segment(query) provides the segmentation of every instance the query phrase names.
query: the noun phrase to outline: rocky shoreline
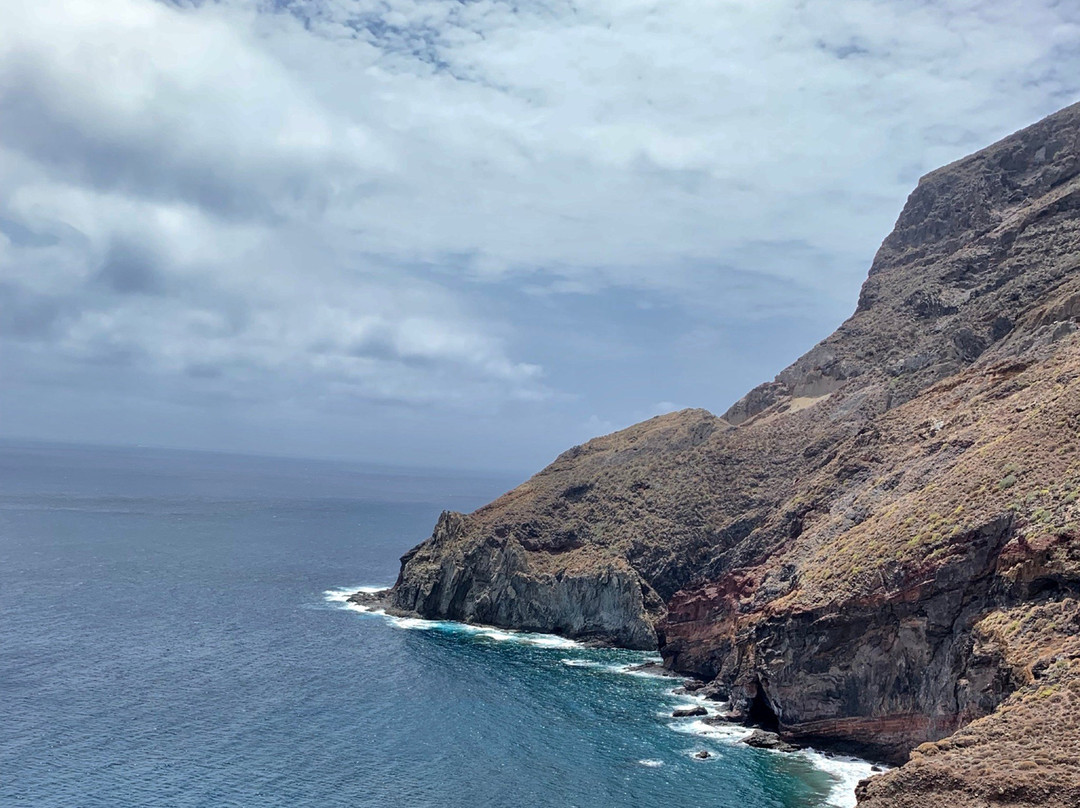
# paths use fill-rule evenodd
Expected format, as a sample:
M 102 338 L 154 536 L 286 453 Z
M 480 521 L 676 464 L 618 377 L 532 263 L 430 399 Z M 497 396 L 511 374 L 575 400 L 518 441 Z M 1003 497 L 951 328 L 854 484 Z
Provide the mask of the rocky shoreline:
M 656 660 L 614 667 L 618 673 L 664 680 L 675 686 L 665 691 L 668 695 L 682 698 L 681 706 L 668 707 L 667 717 L 673 730 L 700 739 L 686 753 L 699 762 L 723 758 L 714 746 L 738 745 L 781 754 L 801 752 L 810 754 L 809 762 L 816 770 L 824 772 L 837 781 L 833 793 L 845 780 L 854 783 L 856 776 L 846 769 L 853 767 L 872 772 L 884 772 L 888 764 L 849 754 L 842 755 L 808 745 L 788 743 L 778 733 L 741 718 L 732 712 L 726 696 L 715 684 L 680 674 Z M 343 596 L 344 602 L 359 607 L 365 612 L 393 619 L 426 620 L 413 613 L 404 613 L 394 608 L 389 602 L 390 588 L 379 590 L 365 589 Z M 618 648 L 610 643 L 573 641 L 575 645 L 583 649 Z M 688 720 L 698 721 L 708 729 L 700 732 L 686 730 Z M 527 644 L 537 641 L 534 634 L 521 632 L 524 636 L 521 641 Z M 493 627 L 470 624 L 460 624 L 463 628 L 499 630 Z M 651 766 L 663 765 L 660 760 L 641 760 L 640 765 Z M 576 660 L 565 659 L 564 664 L 576 667 Z M 741 737 L 731 733 L 737 730 L 743 730 Z M 711 734 L 710 729 L 722 731 L 719 735 Z M 501 634 L 505 641 L 509 635 Z
M 690 696 L 711 704 L 708 708 L 700 704 L 673 708 L 670 717 L 674 719 L 700 718 L 703 724 L 724 727 L 742 727 L 750 731 L 738 742 L 746 746 L 777 752 L 795 752 L 805 750 L 808 745 L 791 743 L 783 739 L 779 733 L 731 710 L 728 694 L 715 683 L 687 676 L 659 662 L 645 662 L 627 667 L 628 673 L 668 679 L 679 683 L 669 692 L 677 696 Z M 392 604 L 393 587 L 381 590 L 360 590 L 349 595 L 345 601 L 374 613 L 383 613 L 390 616 L 423 619 L 417 613 L 401 611 Z M 586 647 L 619 647 L 604 641 L 577 641 Z M 702 761 L 715 756 L 709 750 L 698 750 L 694 756 Z M 845 750 L 851 756 L 873 763 L 874 759 Z M 873 764 L 873 771 L 884 771 L 885 763 Z
M 874 259 L 853 317 L 770 382 L 755 388 L 720 417 L 701 409 L 671 413 L 570 449 L 526 483 L 472 514 L 443 513 L 430 538 L 403 556 L 398 582 L 379 601 L 388 612 L 556 634 L 588 642 L 659 651 L 668 669 L 700 680 L 729 700 L 732 719 L 776 733 L 781 742 L 846 751 L 899 765 L 858 788 L 862 808 L 982 808 L 994 806 L 1076 808 L 1080 800 L 1080 106 L 1075 105 L 922 179 Z
M 348 596 L 347 602 L 360 606 L 372 611 L 380 610 L 385 611 L 392 608 L 390 596 L 391 588 L 373 591 L 367 590 L 357 591 Z

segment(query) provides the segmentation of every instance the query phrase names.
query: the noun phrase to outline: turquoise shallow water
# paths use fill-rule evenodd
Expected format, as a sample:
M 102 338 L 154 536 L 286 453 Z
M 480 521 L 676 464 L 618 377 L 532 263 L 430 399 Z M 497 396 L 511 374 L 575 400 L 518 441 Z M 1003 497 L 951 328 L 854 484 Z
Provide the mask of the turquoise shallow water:
M 472 509 L 515 482 L 510 479 L 190 453 L 0 443 L 0 805 L 49 806 L 661 806 L 798 807 L 851 804 L 850 789 L 868 767 L 810 754 L 780 755 L 738 746 L 738 728 L 705 729 L 698 721 L 671 719 L 672 681 L 628 674 L 627 667 L 648 657 L 637 652 L 587 649 L 560 639 L 422 621 L 396 620 L 347 608 L 341 593 L 354 585 L 391 582 L 401 553 L 429 532 L 441 508 Z M 715 753 L 707 762 L 691 758 L 701 748 Z

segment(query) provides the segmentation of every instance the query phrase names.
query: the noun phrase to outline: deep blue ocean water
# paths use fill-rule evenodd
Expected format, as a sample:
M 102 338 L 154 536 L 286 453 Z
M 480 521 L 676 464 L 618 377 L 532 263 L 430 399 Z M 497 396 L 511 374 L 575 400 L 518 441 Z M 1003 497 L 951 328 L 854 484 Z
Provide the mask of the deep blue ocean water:
M 428 534 L 441 508 L 473 509 L 518 481 L 509 478 L 374 468 L 335 463 L 152 450 L 94 448 L 0 442 L 0 805 L 39 808 L 277 806 L 461 806 L 688 806 L 805 808 L 852 804 L 851 787 L 868 767 L 811 754 L 781 755 L 736 745 L 744 731 L 670 719 L 671 708 L 687 701 L 670 693 L 674 682 L 625 672 L 648 655 L 625 651 L 585 649 L 560 640 L 382 617 L 346 609 L 336 590 L 393 582 L 400 554 Z M 708 762 L 691 757 L 702 748 L 715 754 Z

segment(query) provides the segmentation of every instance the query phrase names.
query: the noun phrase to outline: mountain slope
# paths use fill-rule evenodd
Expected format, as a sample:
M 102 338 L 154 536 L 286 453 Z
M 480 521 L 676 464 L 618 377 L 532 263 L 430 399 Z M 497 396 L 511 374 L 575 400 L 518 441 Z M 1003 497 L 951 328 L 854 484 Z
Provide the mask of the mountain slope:
M 922 179 L 875 259 L 854 316 L 774 380 L 753 390 L 720 418 L 698 409 L 662 416 L 572 449 L 526 483 L 471 515 L 444 514 L 432 538 L 406 555 L 390 600 L 397 611 L 560 633 L 638 647 L 659 647 L 668 666 L 714 680 L 729 693 L 737 715 L 773 721 L 785 735 L 843 746 L 899 762 L 922 743 L 911 763 L 864 786 L 861 797 L 868 806 L 984 803 L 1066 805 L 1080 786 L 1080 656 L 1076 606 L 1080 591 L 1080 334 L 1080 106 L 1074 106 Z M 1059 742 L 1050 750 L 1023 720 L 1040 712 L 1060 718 Z M 1003 756 L 1028 755 L 1005 766 Z

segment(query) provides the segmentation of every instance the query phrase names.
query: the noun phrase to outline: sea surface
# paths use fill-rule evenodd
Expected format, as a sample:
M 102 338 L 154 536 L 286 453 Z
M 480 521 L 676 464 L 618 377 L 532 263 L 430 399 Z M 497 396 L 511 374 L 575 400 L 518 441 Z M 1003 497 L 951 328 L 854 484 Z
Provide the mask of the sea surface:
M 689 806 L 805 808 L 853 805 L 852 787 L 870 766 L 809 752 L 787 755 L 737 745 L 745 730 L 670 718 L 672 709 L 693 700 L 670 693 L 676 682 L 629 671 L 649 654 L 584 648 L 560 638 L 381 616 L 347 607 L 344 592 L 393 582 L 400 554 L 428 535 L 441 509 L 471 510 L 518 482 L 514 478 L 203 453 L 0 442 L 0 805 L 45 808 L 104 806 L 401 807 L 604 806 Z M 708 761 L 692 757 L 700 749 L 714 754 Z

